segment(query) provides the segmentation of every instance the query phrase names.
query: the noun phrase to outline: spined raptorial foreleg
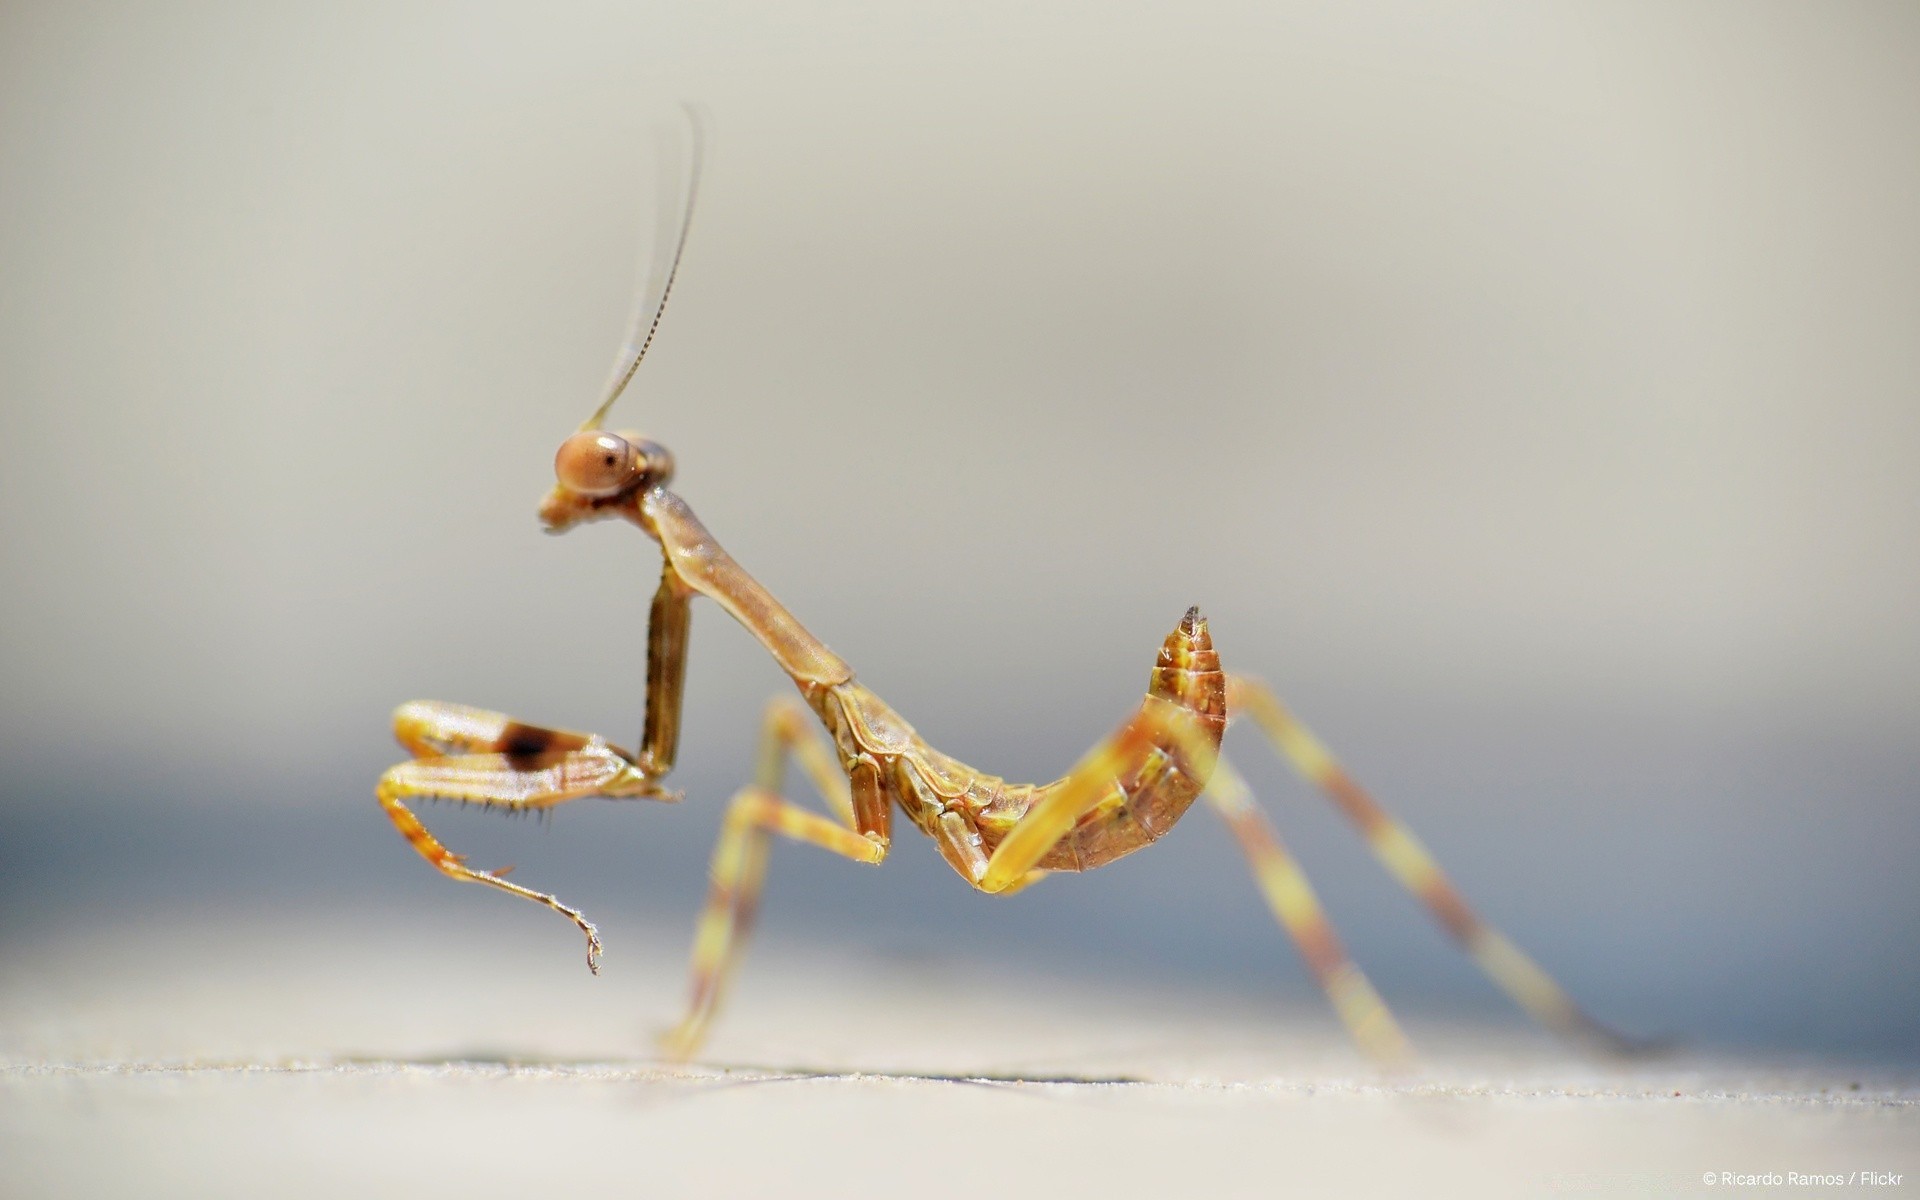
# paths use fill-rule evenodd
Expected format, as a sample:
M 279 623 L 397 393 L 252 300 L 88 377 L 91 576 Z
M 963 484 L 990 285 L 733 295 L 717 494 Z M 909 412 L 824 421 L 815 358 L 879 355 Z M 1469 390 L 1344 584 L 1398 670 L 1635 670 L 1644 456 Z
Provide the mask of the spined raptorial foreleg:
M 670 568 L 665 572 L 649 609 L 646 692 L 641 747 L 635 762 L 655 779 L 667 775 L 674 763 L 678 744 L 691 620 L 691 593 Z
M 542 810 L 585 796 L 673 798 L 661 793 L 626 753 L 593 736 L 525 724 L 497 713 L 439 702 L 412 702 L 395 711 L 395 736 L 416 758 L 387 770 L 376 785 L 376 799 L 400 833 L 433 866 L 457 881 L 481 883 L 544 905 L 572 920 L 588 940 L 588 966 L 596 972 L 601 946 L 595 927 L 578 911 L 552 896 L 507 881 L 501 873 L 466 867 L 463 857 L 448 850 L 406 805 L 412 799 L 448 799 L 509 811 Z
M 849 784 L 810 725 L 804 708 L 784 697 L 770 705 L 766 715 L 755 784 L 741 790 L 731 801 L 712 859 L 710 894 L 696 929 L 688 1006 L 683 1019 L 661 1039 L 665 1052 L 684 1059 L 697 1050 L 718 1007 L 752 925 L 764 879 L 770 835 L 777 833 L 861 862 L 877 864 L 887 856 L 886 830 L 858 817 Z M 792 757 L 836 813 L 838 821 L 794 805 L 781 794 L 786 762 Z
M 1251 715 L 1280 753 L 1303 778 L 1322 791 L 1361 832 L 1375 856 L 1500 988 L 1542 1025 L 1568 1037 L 1590 1042 L 1615 1052 L 1637 1049 L 1637 1044 L 1594 1020 L 1535 962 L 1496 929 L 1484 922 L 1470 907 L 1421 842 L 1354 781 L 1312 733 L 1305 728 L 1264 684 L 1244 676 L 1229 678 L 1230 711 Z

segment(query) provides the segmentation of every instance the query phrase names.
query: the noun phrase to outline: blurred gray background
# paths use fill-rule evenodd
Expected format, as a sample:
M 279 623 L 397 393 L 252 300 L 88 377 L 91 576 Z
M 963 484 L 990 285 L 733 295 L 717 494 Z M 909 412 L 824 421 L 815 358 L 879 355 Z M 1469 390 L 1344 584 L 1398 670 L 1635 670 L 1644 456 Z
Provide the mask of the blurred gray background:
M 1920 619 L 1920 9 L 1904 4 L 1221 5 L 0 5 L 0 677 L 0 948 L 138 921 L 157 939 L 194 937 L 196 913 L 285 911 L 420 945 L 452 930 L 538 928 L 549 940 L 446 966 L 585 987 L 575 935 L 538 909 L 446 883 L 410 853 L 370 803 L 396 702 L 454 698 L 631 740 L 641 713 L 644 614 L 658 562 L 632 529 L 602 526 L 548 540 L 532 519 L 557 443 L 587 412 L 621 332 L 656 170 L 648 127 L 689 97 L 711 110 L 717 143 L 673 311 L 616 424 L 638 423 L 678 454 L 681 492 L 737 557 L 942 748 L 1009 777 L 1052 778 L 1132 707 L 1165 631 L 1198 602 L 1230 666 L 1265 675 L 1440 856 L 1473 899 L 1609 1021 L 1686 1040 L 1878 1059 L 1920 1056 Z M 777 850 L 761 942 L 1127 982 L 1171 977 L 1230 996 L 1311 1002 L 1311 989 L 1219 827 L 1200 811 L 1152 853 L 998 902 L 971 894 L 917 838 L 876 873 L 793 846 Z M 760 705 L 786 681 L 723 613 L 698 609 L 677 809 L 580 802 L 540 827 L 429 809 L 450 844 L 586 907 L 609 941 L 606 987 L 684 969 L 681 958 L 621 956 L 622 942 L 688 933 L 725 797 L 748 776 Z M 1238 752 L 1365 967 L 1407 1011 L 1514 1021 L 1337 822 L 1243 731 Z M 263 974 L 301 948 L 251 946 Z

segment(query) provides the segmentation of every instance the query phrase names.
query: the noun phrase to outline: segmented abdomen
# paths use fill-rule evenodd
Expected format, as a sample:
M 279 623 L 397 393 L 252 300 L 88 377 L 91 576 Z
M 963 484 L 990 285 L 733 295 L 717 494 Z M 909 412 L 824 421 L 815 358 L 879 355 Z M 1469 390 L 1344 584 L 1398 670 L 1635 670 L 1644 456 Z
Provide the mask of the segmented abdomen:
M 1152 843 L 1169 830 L 1193 803 L 1211 776 L 1227 717 L 1225 680 L 1204 619 L 1194 607 L 1164 641 L 1140 709 L 1109 740 L 1109 746 L 1135 746 L 1113 774 L 1108 793 L 1038 865 L 1046 870 L 1080 871 L 1098 867 Z M 990 850 L 1021 815 L 1064 780 L 1037 787 L 1009 788 L 976 817 Z
M 1110 776 L 1100 784 L 1106 793 L 1038 864 L 1043 869 L 1078 871 L 1100 866 L 1157 840 L 1183 816 L 1211 776 L 1227 717 L 1225 681 L 1203 617 L 1192 608 L 1163 643 L 1141 707 L 1105 744 L 1098 768 Z M 896 803 L 913 824 L 934 839 L 951 865 L 966 878 L 978 882 L 995 847 L 1032 807 L 1066 780 L 1044 785 L 1013 784 L 973 768 L 929 746 L 892 708 L 851 678 L 833 686 L 802 691 L 827 728 L 851 781 L 855 811 L 875 814 Z M 861 827 L 879 829 L 880 822 L 868 818 Z

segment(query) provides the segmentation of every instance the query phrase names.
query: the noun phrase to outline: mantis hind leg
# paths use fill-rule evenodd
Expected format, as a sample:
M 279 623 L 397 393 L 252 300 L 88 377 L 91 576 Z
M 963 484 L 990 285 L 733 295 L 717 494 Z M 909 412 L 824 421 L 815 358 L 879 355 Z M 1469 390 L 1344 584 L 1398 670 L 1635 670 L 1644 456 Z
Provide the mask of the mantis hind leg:
M 776 833 L 863 863 L 878 864 L 887 856 L 888 842 L 884 829 L 862 829 L 851 787 L 798 703 L 784 696 L 770 705 L 765 716 L 756 782 L 737 793 L 729 806 L 712 859 L 708 900 L 697 925 L 692 955 L 690 992 L 685 1016 L 661 1040 L 662 1050 L 674 1058 L 689 1058 L 703 1042 L 752 927 L 764 879 L 771 835 Z M 800 807 L 781 795 L 788 759 L 795 758 L 835 813 L 836 820 Z
M 661 793 L 629 755 L 594 736 L 528 725 L 497 713 L 439 702 L 412 702 L 395 712 L 395 736 L 416 758 L 389 768 L 376 784 L 376 800 L 406 841 L 435 868 L 457 881 L 480 883 L 543 905 L 571 920 L 586 937 L 588 966 L 596 974 L 601 945 L 596 928 L 580 912 L 550 895 L 505 880 L 504 872 L 473 869 L 434 836 L 407 805 L 410 800 L 453 800 L 503 811 L 541 811 L 584 796 L 673 798 Z
M 1264 684 L 1244 676 L 1229 676 L 1229 711 L 1251 715 L 1280 755 L 1308 782 L 1316 787 L 1357 827 L 1375 856 L 1393 877 L 1412 894 L 1492 981 L 1539 1024 L 1563 1036 L 1617 1053 L 1642 1049 L 1641 1044 L 1610 1029 L 1586 1014 L 1548 973 L 1470 907 L 1423 844 L 1352 779 L 1314 735 L 1306 729 Z
M 1232 765 L 1222 755 L 1203 795 L 1225 822 L 1244 853 L 1272 913 L 1291 938 L 1353 1039 L 1369 1056 L 1386 1066 L 1399 1066 L 1411 1058 L 1411 1046 L 1381 997 L 1345 950 L 1302 869 L 1285 848 L 1279 836 Z
M 978 885 L 981 890 L 1003 892 L 1019 885 L 1021 874 L 1071 832 L 1074 822 L 1116 786 L 1116 777 L 1146 743 L 1180 747 L 1188 761 L 1212 764 L 1203 795 L 1226 822 L 1247 859 L 1275 917 L 1293 941 L 1359 1048 L 1385 1067 L 1401 1066 L 1412 1056 L 1409 1043 L 1381 997 L 1346 952 L 1302 870 L 1286 850 L 1236 772 L 1191 716 L 1169 706 L 1150 706 L 1082 759 L 1057 789 L 1023 818 L 998 845 Z

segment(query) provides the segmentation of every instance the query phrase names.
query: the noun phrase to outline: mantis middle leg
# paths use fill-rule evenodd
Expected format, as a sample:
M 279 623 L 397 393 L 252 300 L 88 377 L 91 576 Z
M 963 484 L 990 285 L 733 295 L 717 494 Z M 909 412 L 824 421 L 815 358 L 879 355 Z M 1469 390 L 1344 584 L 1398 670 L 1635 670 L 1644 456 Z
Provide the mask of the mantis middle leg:
M 863 863 L 878 864 L 886 858 L 889 846 L 885 808 L 878 817 L 858 813 L 849 783 L 810 724 L 810 714 L 793 699 L 784 696 L 770 704 L 764 720 L 756 782 L 737 793 L 730 804 L 712 860 L 709 896 L 696 928 L 688 1005 L 682 1020 L 660 1039 L 663 1051 L 676 1058 L 689 1057 L 703 1041 L 752 926 L 765 874 L 770 835 L 777 833 Z M 838 820 L 798 807 L 782 795 L 787 759 L 794 758 L 833 810 Z

